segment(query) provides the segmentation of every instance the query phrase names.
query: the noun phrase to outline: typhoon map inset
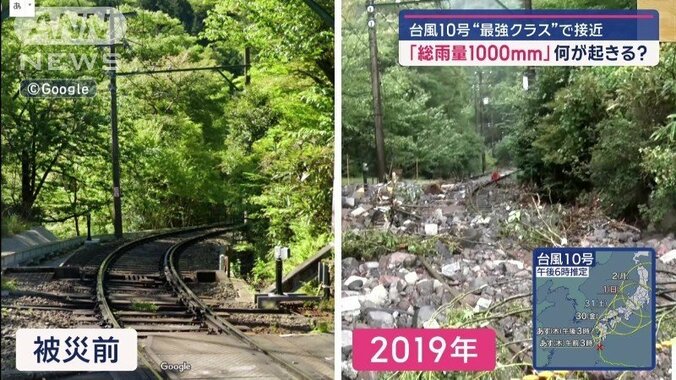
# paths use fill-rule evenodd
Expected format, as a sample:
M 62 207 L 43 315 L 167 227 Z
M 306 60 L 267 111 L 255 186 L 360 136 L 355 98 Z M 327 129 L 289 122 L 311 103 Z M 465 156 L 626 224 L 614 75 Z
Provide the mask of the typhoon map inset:
M 536 369 L 626 369 L 652 369 L 655 365 L 655 317 L 655 252 L 648 248 L 581 248 L 553 249 L 535 249 L 533 260 L 534 272 L 534 329 L 533 342 L 534 361 Z

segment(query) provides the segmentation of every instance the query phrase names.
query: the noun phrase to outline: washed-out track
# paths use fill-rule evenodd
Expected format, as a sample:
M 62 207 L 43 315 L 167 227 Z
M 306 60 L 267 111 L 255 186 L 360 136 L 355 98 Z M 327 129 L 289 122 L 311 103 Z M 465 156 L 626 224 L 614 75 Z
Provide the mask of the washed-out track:
M 509 193 L 509 189 L 500 186 L 509 181 L 511 176 L 518 171 L 511 170 L 501 174 L 496 180 L 485 176 L 476 179 L 471 184 L 468 199 L 466 203 L 470 209 L 478 214 L 489 213 L 493 207 L 501 202 L 500 193 Z M 670 316 L 672 320 L 676 314 L 676 271 L 672 271 L 665 268 L 660 268 L 659 262 L 656 271 L 656 308 L 658 312 L 664 312 L 664 316 Z M 512 355 L 511 362 L 531 363 L 523 366 L 525 372 L 532 372 L 532 351 L 531 338 L 526 342 L 522 340 L 513 340 L 510 332 L 495 328 L 499 346 L 506 348 Z M 459 299 L 464 304 L 462 290 L 455 284 L 449 284 L 447 279 L 424 257 L 420 257 L 421 262 L 430 275 L 441 282 L 449 291 L 453 297 Z M 496 310 L 506 309 L 515 302 L 526 300 L 531 306 L 532 292 L 527 294 L 505 294 L 503 301 L 499 302 L 500 307 Z M 660 343 L 660 331 L 655 340 Z M 587 374 L 588 378 L 596 378 L 591 374 Z

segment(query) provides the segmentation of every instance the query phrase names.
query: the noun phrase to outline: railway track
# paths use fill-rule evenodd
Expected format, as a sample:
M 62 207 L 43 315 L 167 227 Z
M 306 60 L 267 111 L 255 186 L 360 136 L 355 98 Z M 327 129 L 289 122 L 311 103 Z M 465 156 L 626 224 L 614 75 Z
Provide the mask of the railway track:
M 210 237 L 231 231 L 236 227 L 220 227 L 209 229 L 199 229 L 159 235 L 138 239 L 121 246 L 105 258 L 98 271 L 96 292 L 98 304 L 102 319 L 107 326 L 119 328 L 123 327 L 136 329 L 140 338 L 169 333 L 225 334 L 238 340 L 268 358 L 278 366 L 281 378 L 313 379 L 324 378 L 321 374 L 303 369 L 298 364 L 264 348 L 243 332 L 248 327 L 235 325 L 227 319 L 236 319 L 240 314 L 261 313 L 255 309 L 224 309 L 197 296 L 183 280 L 184 274 L 177 267 L 181 253 L 190 246 Z M 147 358 L 142 357 L 148 363 L 152 361 Z M 263 313 L 283 312 L 278 310 Z
M 199 243 L 220 235 L 236 236 L 237 227 L 207 226 L 167 232 L 109 245 L 91 246 L 70 258 L 66 268 L 44 267 L 23 267 L 4 270 L 3 275 L 18 284 L 15 290 L 6 291 L 3 284 L 3 309 L 13 310 L 19 318 L 36 319 L 49 327 L 74 328 L 134 328 L 139 335 L 139 368 L 137 375 L 141 378 L 181 378 L 176 373 L 159 371 L 159 353 L 165 347 L 190 347 L 190 343 L 181 340 L 187 338 L 197 342 L 204 342 L 214 355 L 232 354 L 231 364 L 221 362 L 209 371 L 238 371 L 228 367 L 241 358 L 245 368 L 251 368 L 262 379 L 328 379 L 320 356 L 305 359 L 302 346 L 266 339 L 268 332 L 309 332 L 312 328 L 312 320 L 290 309 L 258 309 L 241 300 L 231 299 L 228 291 L 222 294 L 214 290 L 233 287 L 228 281 L 214 285 L 197 281 L 199 268 L 205 268 L 196 261 L 192 266 L 193 254 L 204 258 L 208 251 Z M 204 378 L 222 378 L 224 372 L 208 375 L 202 370 Z M 154 338 L 158 338 L 155 345 L 160 351 L 147 350 Z M 168 336 L 175 338 L 176 345 L 161 339 Z M 193 356 L 193 360 L 202 363 L 199 358 Z M 179 268 L 181 261 L 187 268 Z
M 501 175 L 497 179 L 493 179 L 489 176 L 478 177 L 470 186 L 469 195 L 467 204 L 472 211 L 480 214 L 491 210 L 492 204 L 497 197 L 499 200 L 501 189 L 496 188 L 498 186 L 517 172 L 516 170 L 510 170 L 499 174 Z

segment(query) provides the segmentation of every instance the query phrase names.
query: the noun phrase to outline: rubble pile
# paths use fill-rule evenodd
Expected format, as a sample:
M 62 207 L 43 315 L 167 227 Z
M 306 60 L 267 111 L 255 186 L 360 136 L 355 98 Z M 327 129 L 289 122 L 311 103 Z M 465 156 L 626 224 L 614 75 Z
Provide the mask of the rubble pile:
M 470 197 L 473 189 L 486 178 L 457 184 L 435 184 L 424 186 L 413 183 L 383 184 L 343 189 L 343 230 L 361 234 L 386 230 L 393 233 L 438 237 L 431 252 L 425 252 L 425 259 L 439 278 L 428 272 L 419 257 L 402 248 L 373 259 L 346 257 L 342 262 L 342 376 L 352 379 L 376 379 L 376 373 L 357 373 L 352 366 L 352 330 L 358 328 L 400 328 L 419 327 L 432 328 L 457 323 L 459 312 L 471 318 L 474 314 L 488 310 L 494 315 L 521 309 L 531 309 L 532 247 L 527 244 L 527 231 L 511 230 L 508 225 L 519 225 L 518 221 L 543 230 L 558 224 L 577 211 L 560 206 L 536 203 L 512 181 L 482 192 L 483 206 Z M 639 229 L 596 214 L 575 221 L 575 229 L 552 232 L 551 243 L 537 245 L 620 246 L 649 246 L 655 248 L 659 257 L 658 268 L 676 268 L 676 240 L 673 235 L 643 238 Z M 483 323 L 503 332 L 508 340 L 517 342 L 519 349 L 528 349 L 532 328 L 531 313 L 524 312 L 490 320 Z M 658 354 L 658 368 L 670 368 L 668 353 Z M 457 246 L 450 247 L 445 241 L 457 241 Z M 455 299 L 450 289 L 461 296 Z M 656 378 L 652 372 L 647 378 Z
M 472 190 L 491 180 L 484 177 L 477 179 L 459 183 L 432 183 L 424 185 L 413 182 L 392 182 L 365 186 L 344 186 L 342 199 L 343 213 L 343 231 L 367 229 L 382 229 L 391 231 L 395 233 L 424 234 L 429 236 L 451 232 L 452 227 L 458 225 L 467 215 L 463 214 L 465 203 Z M 490 219 L 476 219 L 474 223 L 488 223 Z

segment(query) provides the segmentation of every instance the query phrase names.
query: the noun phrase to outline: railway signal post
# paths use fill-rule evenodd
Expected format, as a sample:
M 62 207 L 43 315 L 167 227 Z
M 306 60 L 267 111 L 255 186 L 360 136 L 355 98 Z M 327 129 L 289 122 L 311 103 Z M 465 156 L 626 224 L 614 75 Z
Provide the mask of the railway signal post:
M 275 247 L 276 272 L 276 295 L 284 295 L 283 288 L 283 261 L 290 257 L 290 251 L 288 247 Z

